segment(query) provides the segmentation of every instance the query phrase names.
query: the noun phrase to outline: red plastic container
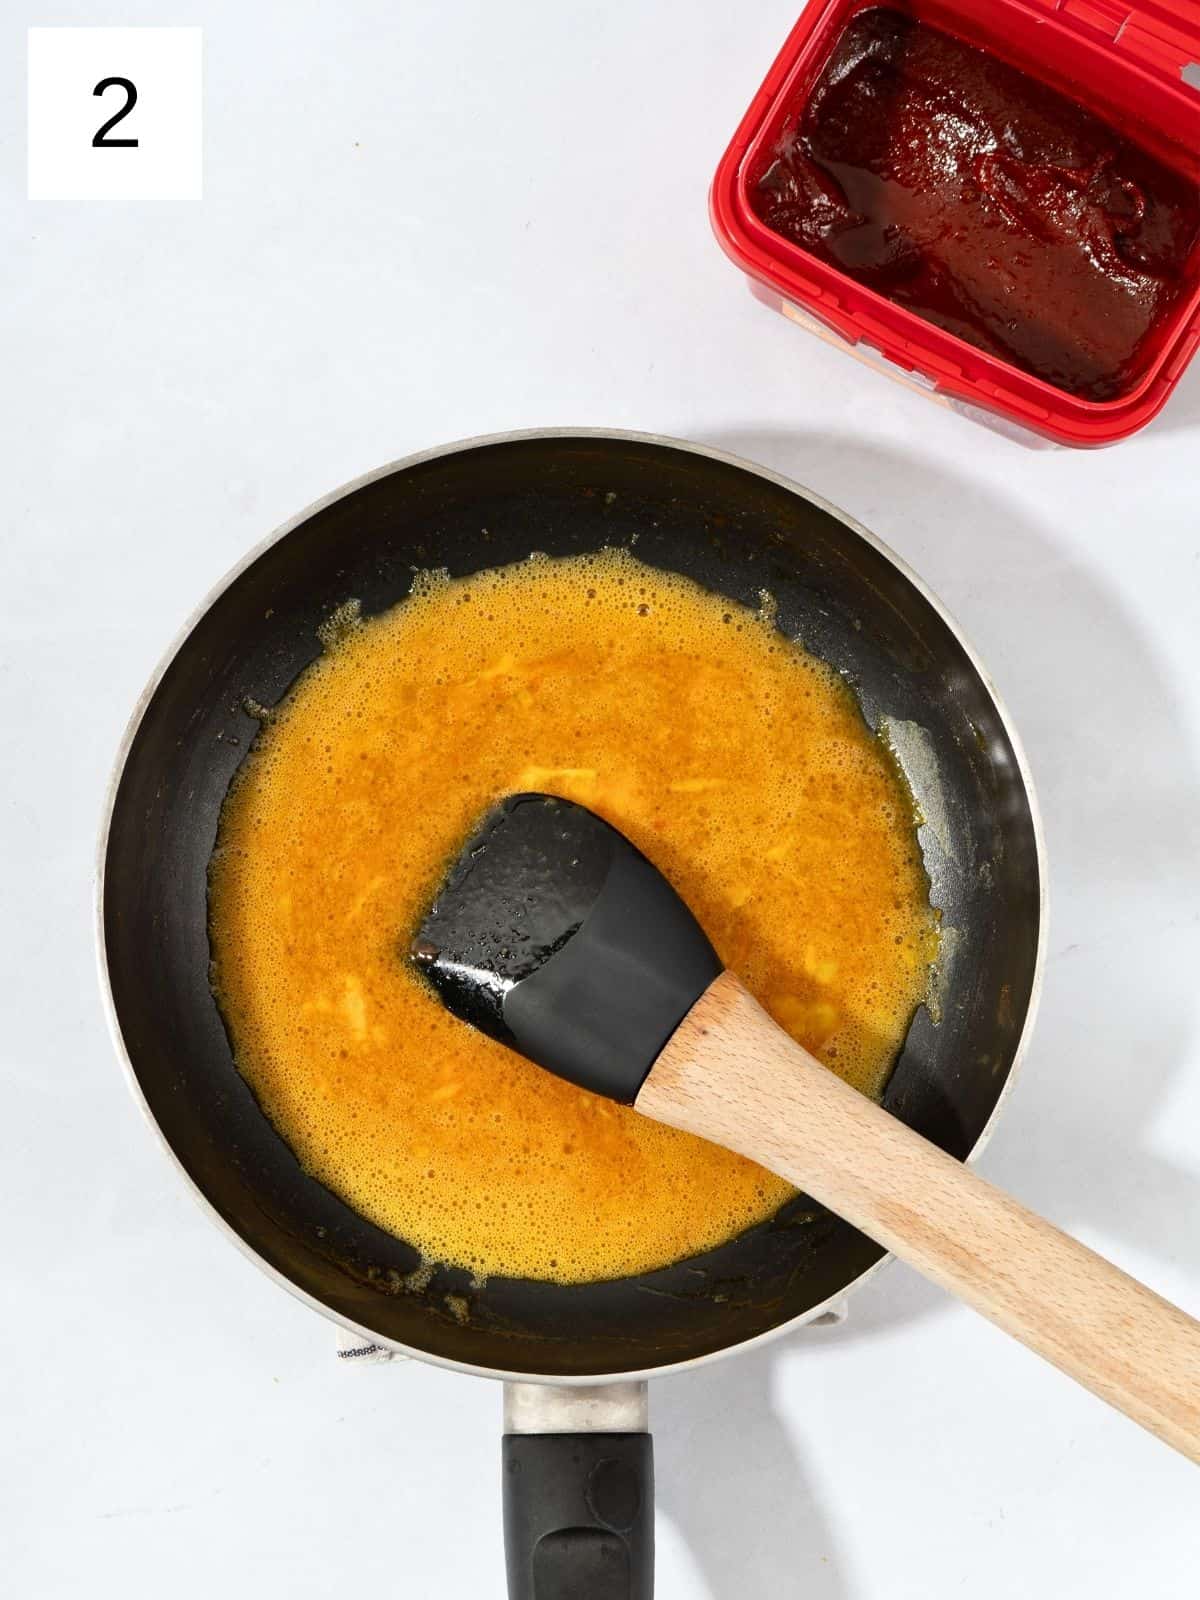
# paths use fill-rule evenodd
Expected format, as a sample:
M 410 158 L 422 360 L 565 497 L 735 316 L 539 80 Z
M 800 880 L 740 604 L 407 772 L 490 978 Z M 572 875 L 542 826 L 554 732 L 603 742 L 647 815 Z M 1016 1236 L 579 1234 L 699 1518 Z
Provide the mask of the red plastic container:
M 1151 337 L 1143 369 L 1130 389 L 1110 401 L 1081 399 L 967 343 L 861 284 L 766 227 L 753 211 L 748 195 L 789 122 L 793 122 L 849 19 L 879 3 L 955 35 L 1041 80 L 1112 123 L 1166 163 L 1200 180 L 1200 0 L 1146 0 L 1134 8 L 1118 0 L 810 0 L 764 81 L 718 167 L 711 194 L 712 223 L 723 248 L 746 273 L 757 296 L 817 334 L 942 402 L 1006 429 L 1014 422 L 1063 444 L 1101 446 L 1127 437 L 1158 414 L 1200 343 L 1200 250 L 1194 251 L 1187 288 Z

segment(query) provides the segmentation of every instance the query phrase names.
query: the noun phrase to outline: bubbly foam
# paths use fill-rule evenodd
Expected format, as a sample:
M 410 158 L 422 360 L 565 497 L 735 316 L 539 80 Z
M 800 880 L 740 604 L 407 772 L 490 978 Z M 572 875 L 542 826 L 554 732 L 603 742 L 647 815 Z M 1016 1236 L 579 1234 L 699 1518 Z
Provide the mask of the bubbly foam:
M 306 1169 L 372 1221 L 415 1243 L 426 1257 L 489 1273 L 582 1282 L 642 1271 L 707 1249 L 772 1214 L 793 1191 L 751 1162 L 557 1080 L 446 1014 L 404 960 L 409 937 L 451 856 L 482 811 L 505 792 L 539 788 L 587 804 L 624 831 L 673 881 L 729 965 L 789 1032 L 865 1093 L 878 1095 L 927 983 L 938 936 L 915 836 L 913 803 L 886 748 L 870 733 L 841 679 L 775 630 L 769 595 L 755 613 L 614 550 L 570 559 L 540 558 L 460 580 L 420 573 L 409 600 L 374 620 L 342 605 L 322 632 L 326 650 L 265 724 L 226 801 L 210 874 L 210 930 L 215 988 L 243 1076 Z

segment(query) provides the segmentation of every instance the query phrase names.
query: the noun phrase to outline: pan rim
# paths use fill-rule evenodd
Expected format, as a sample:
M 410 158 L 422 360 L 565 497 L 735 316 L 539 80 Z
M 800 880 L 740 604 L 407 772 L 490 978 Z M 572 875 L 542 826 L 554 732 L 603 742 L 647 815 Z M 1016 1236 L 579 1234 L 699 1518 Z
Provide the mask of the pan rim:
M 895 1259 L 888 1253 L 822 1302 L 760 1334 L 687 1359 L 646 1368 L 602 1374 L 545 1375 L 463 1362 L 389 1339 L 336 1312 L 259 1255 L 221 1215 L 183 1165 L 150 1108 L 124 1043 L 109 974 L 104 919 L 106 861 L 117 795 L 132 747 L 150 704 L 183 644 L 222 595 L 267 551 L 319 512 L 378 480 L 430 462 L 480 448 L 551 439 L 608 440 L 660 447 L 706 458 L 745 471 L 812 504 L 841 523 L 887 561 L 913 587 L 945 625 L 976 671 L 1010 743 L 1029 807 L 1038 875 L 1038 920 L 1030 994 L 1013 1059 L 994 1107 L 965 1160 L 970 1165 L 982 1154 L 1009 1099 L 1028 1050 L 1041 1000 L 1047 944 L 1048 892 L 1043 821 L 1027 753 L 1009 711 L 990 674 L 956 619 L 906 560 L 850 514 L 788 477 L 726 450 L 661 434 L 597 427 L 551 427 L 484 434 L 417 451 L 366 472 L 313 501 L 258 542 L 218 579 L 174 633 L 135 703 L 118 746 L 103 799 L 93 876 L 94 936 L 101 1000 L 110 1039 L 136 1106 L 177 1173 L 211 1222 L 261 1271 L 306 1306 L 357 1337 L 403 1356 L 456 1372 L 510 1382 L 580 1388 L 634 1382 L 691 1370 L 779 1338 L 832 1312 Z

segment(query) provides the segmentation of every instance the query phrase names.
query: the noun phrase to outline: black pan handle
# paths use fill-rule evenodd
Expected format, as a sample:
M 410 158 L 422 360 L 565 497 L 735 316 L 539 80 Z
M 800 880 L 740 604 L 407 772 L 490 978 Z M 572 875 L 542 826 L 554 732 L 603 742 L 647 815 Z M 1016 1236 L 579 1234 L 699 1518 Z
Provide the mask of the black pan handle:
M 623 1384 L 583 1391 L 512 1383 L 506 1386 L 506 1433 L 503 1440 L 503 1513 L 509 1600 L 652 1600 L 654 1543 L 653 1457 L 651 1436 L 645 1430 L 645 1385 Z M 531 1431 L 575 1421 L 580 1431 Z M 605 1431 L 605 1422 L 629 1423 L 629 1431 Z

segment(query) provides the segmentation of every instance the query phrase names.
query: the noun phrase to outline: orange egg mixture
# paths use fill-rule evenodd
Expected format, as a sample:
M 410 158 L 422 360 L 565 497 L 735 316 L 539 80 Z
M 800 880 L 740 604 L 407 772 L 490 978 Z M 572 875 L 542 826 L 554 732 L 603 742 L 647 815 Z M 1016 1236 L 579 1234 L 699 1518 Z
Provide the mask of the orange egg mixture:
M 889 753 L 867 728 L 848 689 L 830 669 L 782 637 L 770 621 L 615 550 L 581 558 L 541 559 L 461 580 L 423 576 L 410 599 L 381 617 L 328 630 L 327 648 L 265 725 L 226 800 L 209 879 L 214 985 L 242 1074 L 305 1168 L 368 1219 L 417 1245 L 427 1259 L 494 1273 L 579 1283 L 650 1269 L 710 1248 L 770 1215 L 793 1193 L 783 1181 L 739 1157 L 557 1080 L 446 1013 L 405 960 L 410 937 L 452 856 L 482 812 L 505 792 L 538 788 L 587 804 L 626 833 L 674 883 L 707 931 L 719 955 L 795 1038 L 866 1093 L 878 1097 L 927 982 L 938 939 L 909 794 Z

